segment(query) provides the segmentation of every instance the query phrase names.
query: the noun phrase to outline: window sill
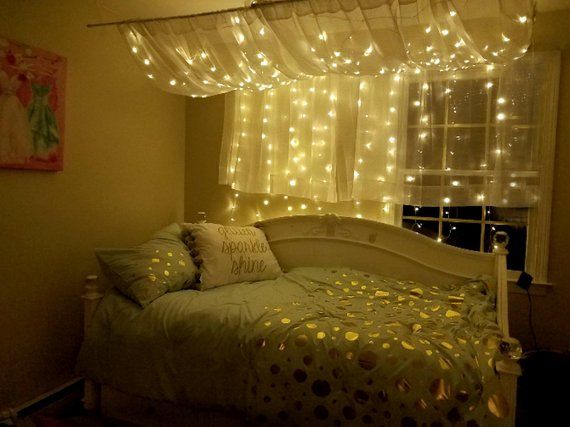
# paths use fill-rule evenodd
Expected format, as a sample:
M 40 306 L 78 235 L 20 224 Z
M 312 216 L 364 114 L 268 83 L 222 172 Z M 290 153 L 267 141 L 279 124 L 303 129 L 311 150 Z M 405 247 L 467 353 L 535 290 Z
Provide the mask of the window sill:
M 555 285 L 552 283 L 544 281 L 533 281 L 530 290 L 530 294 L 534 296 L 544 296 L 548 294 L 553 290 Z M 526 296 L 526 291 L 518 287 L 516 283 L 521 272 L 520 271 L 508 270 L 508 289 L 509 293 L 520 294 L 525 294 Z

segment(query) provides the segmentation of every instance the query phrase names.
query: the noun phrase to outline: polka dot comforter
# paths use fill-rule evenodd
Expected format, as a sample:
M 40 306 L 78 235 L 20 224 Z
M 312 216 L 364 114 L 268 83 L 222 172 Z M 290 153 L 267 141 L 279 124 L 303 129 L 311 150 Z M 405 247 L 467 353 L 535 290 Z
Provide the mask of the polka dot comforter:
M 230 285 L 205 291 L 186 290 L 164 295 L 143 310 L 114 290 L 106 295 L 98 309 L 80 354 L 79 369 L 86 376 L 129 393 L 184 405 L 196 405 L 241 413 L 251 424 L 282 425 L 349 425 L 424 426 L 465 425 L 470 427 L 504 425 L 510 409 L 502 392 L 494 366 L 499 357 L 500 332 L 496 323 L 495 296 L 484 279 L 475 279 L 452 285 L 425 284 L 397 280 L 350 269 L 296 268 L 274 280 Z

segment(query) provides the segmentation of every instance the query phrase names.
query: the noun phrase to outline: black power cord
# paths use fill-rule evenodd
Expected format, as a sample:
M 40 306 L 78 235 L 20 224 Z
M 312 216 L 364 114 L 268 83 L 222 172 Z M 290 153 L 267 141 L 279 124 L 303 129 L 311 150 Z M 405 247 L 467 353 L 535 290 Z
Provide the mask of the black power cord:
M 533 324 L 532 313 L 533 315 L 532 304 L 532 300 L 531 295 L 529 289 L 526 290 L 529 304 L 529 311 L 528 315 L 529 323 L 529 329 L 530 329 L 533 341 L 534 350 L 538 350 L 538 346 L 535 332 Z
M 532 318 L 533 313 L 532 306 L 532 300 L 531 295 L 529 290 L 533 280 L 533 277 L 529 274 L 525 272 L 522 272 L 519 277 L 517 281 L 517 286 L 521 288 L 526 291 L 527 296 L 529 304 L 529 310 L 528 315 L 529 327 L 531 334 L 533 342 L 534 351 L 538 350 L 538 346 Z

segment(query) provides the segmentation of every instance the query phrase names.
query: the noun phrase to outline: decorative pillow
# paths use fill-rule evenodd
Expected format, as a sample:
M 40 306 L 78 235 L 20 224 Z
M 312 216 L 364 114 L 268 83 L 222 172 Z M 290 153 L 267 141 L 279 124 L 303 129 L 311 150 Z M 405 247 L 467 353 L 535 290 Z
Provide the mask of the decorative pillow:
M 143 307 L 145 307 L 157 298 L 166 293 L 188 288 L 196 281 L 198 270 L 193 262 L 188 249 L 182 239 L 182 229 L 179 224 L 174 223 L 156 233 L 149 241 L 133 248 L 117 249 L 97 249 L 96 254 L 103 272 L 122 293 Z
M 226 226 L 209 223 L 200 224 L 183 224 L 188 231 L 186 242 L 190 249 L 195 263 L 199 266 L 200 278 L 198 289 L 202 290 L 243 281 L 254 281 L 278 278 L 282 273 L 280 266 L 270 248 L 265 235 L 262 230 L 254 227 L 242 227 Z

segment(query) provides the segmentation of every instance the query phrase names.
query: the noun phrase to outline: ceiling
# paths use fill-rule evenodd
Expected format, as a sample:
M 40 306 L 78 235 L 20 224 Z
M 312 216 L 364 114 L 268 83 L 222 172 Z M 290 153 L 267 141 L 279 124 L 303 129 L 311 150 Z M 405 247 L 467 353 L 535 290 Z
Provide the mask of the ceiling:
M 160 1 L 152 0 L 94 0 L 99 7 L 100 15 L 99 19 L 104 20 L 115 20 L 183 15 L 230 8 L 239 7 L 244 6 L 244 0 L 164 0 Z M 545 12 L 566 9 L 570 9 L 570 0 L 537 0 L 537 8 L 539 12 Z

